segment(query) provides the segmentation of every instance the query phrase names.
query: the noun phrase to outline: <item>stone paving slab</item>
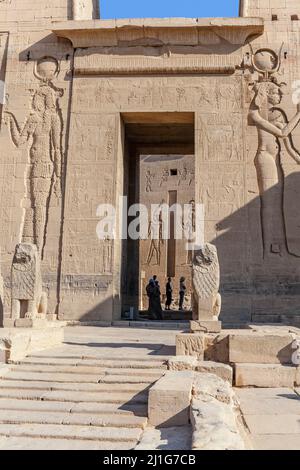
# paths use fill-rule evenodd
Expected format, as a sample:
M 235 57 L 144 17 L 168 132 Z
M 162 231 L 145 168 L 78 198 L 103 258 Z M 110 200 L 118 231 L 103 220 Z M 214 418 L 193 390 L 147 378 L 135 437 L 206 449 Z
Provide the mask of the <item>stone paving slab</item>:
M 256 394 L 250 389 L 236 389 L 236 393 L 238 396 L 244 415 L 257 415 L 262 414 L 266 415 L 289 414 L 300 415 L 300 398 L 290 388 L 275 394 L 272 396 L 266 396 L 264 392 L 260 393 L 261 389 L 257 389 Z
M 287 451 L 290 450 L 300 450 L 300 434 L 284 434 L 278 435 L 270 434 L 272 435 L 256 436 L 253 438 L 253 442 L 255 450 L 274 450 L 278 451 L 283 450 Z
M 245 417 L 247 425 L 253 435 L 266 435 L 271 434 L 275 435 L 296 434 L 300 434 L 300 415 L 285 414 L 269 415 L 258 414 L 256 415 L 248 415 Z
M 300 396 L 295 393 L 293 389 L 289 388 L 281 388 L 277 389 L 235 389 L 239 400 L 242 413 L 249 430 L 254 449 L 263 450 L 285 450 L 300 449 Z

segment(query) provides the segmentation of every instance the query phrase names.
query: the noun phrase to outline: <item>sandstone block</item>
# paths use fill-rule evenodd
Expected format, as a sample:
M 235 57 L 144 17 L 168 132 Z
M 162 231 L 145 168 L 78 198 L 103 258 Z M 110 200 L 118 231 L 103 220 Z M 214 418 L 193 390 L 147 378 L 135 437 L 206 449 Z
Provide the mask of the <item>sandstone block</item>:
M 195 370 L 199 372 L 207 372 L 213 374 L 226 381 L 232 384 L 233 380 L 233 371 L 232 367 L 226 364 L 219 363 L 211 361 L 198 361 Z
M 290 387 L 294 386 L 296 379 L 296 372 L 297 370 L 294 366 L 273 364 L 235 364 L 235 386 L 240 387 L 251 387 L 249 386 L 265 388 Z
M 269 334 L 257 333 L 253 332 L 248 334 L 229 334 L 229 362 L 234 363 L 279 364 L 291 364 L 294 351 L 292 348 L 292 344 L 294 340 L 293 335 Z
M 204 351 L 205 339 L 204 334 L 200 333 L 196 334 L 197 333 L 183 333 L 176 336 L 176 356 L 195 356 L 200 359 L 204 359 Z
M 168 369 L 171 370 L 177 371 L 188 370 L 195 370 L 197 366 L 198 362 L 198 361 L 197 357 L 193 356 L 175 356 L 168 360 Z
M 190 326 L 191 332 L 195 332 L 214 333 L 218 333 L 220 332 L 222 327 L 222 323 L 220 321 L 214 320 L 202 320 L 196 321 L 194 320 L 190 322 Z
M 149 394 L 148 411 L 150 425 L 163 427 L 182 426 L 189 424 L 190 403 L 191 403 L 193 379 L 194 375 L 192 371 L 168 371 L 165 376 L 160 379 L 150 390 Z

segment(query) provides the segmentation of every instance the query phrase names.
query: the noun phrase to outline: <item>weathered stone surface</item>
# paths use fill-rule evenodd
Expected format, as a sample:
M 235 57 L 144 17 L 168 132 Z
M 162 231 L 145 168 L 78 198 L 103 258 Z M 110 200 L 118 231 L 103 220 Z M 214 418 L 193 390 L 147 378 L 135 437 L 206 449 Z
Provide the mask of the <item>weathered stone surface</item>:
M 61 345 L 64 339 L 64 322 L 56 323 L 48 323 L 45 329 L 38 328 L 28 329 L 7 329 L 5 328 L 0 330 L 0 349 L 2 352 L 2 356 L 5 361 L 17 361 L 22 359 L 29 354 L 60 345 Z
M 192 448 L 194 450 L 245 450 L 245 445 L 239 433 L 236 422 L 235 415 L 232 408 L 229 404 L 222 403 L 215 399 L 212 398 L 208 401 L 194 399 L 192 404 L 191 413 L 191 420 L 194 430 Z
M 233 379 L 233 370 L 231 366 L 211 361 L 199 361 L 196 366 L 195 370 L 198 372 L 207 372 L 215 375 L 224 380 L 228 382 L 232 385 Z
M 245 334 L 230 334 L 229 339 L 229 361 L 233 363 L 246 363 L 269 364 L 291 364 L 294 351 L 292 345 L 295 338 L 293 335 L 287 335 L 278 333 L 274 334 L 252 332 L 247 335 Z
M 195 332 L 214 333 L 218 333 L 220 332 L 222 327 L 222 323 L 220 321 L 214 320 L 202 320 L 202 318 L 199 322 L 199 320 L 194 320 L 190 322 L 190 328 L 191 332 Z
M 192 394 L 192 389 L 194 373 L 190 371 L 169 371 L 149 390 L 149 400 L 148 405 L 149 421 L 151 425 L 163 427 L 184 426 L 189 424 L 189 411 Z
M 44 240 L 43 234 L 38 231 L 38 226 L 43 222 L 39 216 L 35 221 L 39 236 L 36 237 L 35 244 L 31 243 L 19 243 L 16 247 L 12 265 L 11 292 L 11 320 L 14 321 L 14 326 L 23 328 L 46 327 L 45 323 L 40 324 L 39 320 L 46 322 L 47 307 L 48 303 L 47 299 L 47 295 L 42 289 L 42 283 L 40 259 L 40 255 L 42 248 L 42 244 Z M 36 193 L 36 203 L 41 190 L 35 187 Z M 40 162 L 35 162 L 34 165 L 37 166 L 43 164 Z M 37 179 L 33 179 L 33 186 L 35 186 Z
M 197 373 L 194 375 L 193 392 L 193 397 L 197 399 L 203 399 L 206 397 L 211 397 L 223 403 L 230 404 L 233 402 L 233 396 L 234 396 L 231 385 L 226 381 L 215 375 L 211 373 Z
M 156 428 L 148 426 L 144 432 L 141 439 L 139 443 L 135 448 L 135 450 L 191 450 L 192 432 L 191 426 L 186 426 L 166 428 Z
M 193 441 L 192 448 L 199 450 L 241 450 L 245 449 L 245 444 L 238 425 L 236 409 L 236 398 L 232 389 L 228 382 L 223 380 L 215 375 L 208 373 L 195 373 L 193 389 L 193 399 L 191 409 L 191 421 L 193 428 Z
M 225 332 L 220 334 L 215 335 L 211 334 L 205 334 L 205 346 L 204 359 L 210 361 L 214 361 L 223 363 L 228 364 L 229 362 L 229 334 Z
M 176 336 L 176 356 L 194 356 L 199 359 L 203 359 L 204 355 L 205 338 L 204 334 L 198 333 L 199 334 L 193 333 L 183 333 Z
M 193 319 L 197 321 L 200 327 L 199 323 L 203 320 L 208 321 L 207 326 L 216 329 L 216 325 L 221 309 L 221 297 L 219 293 L 220 281 L 220 267 L 216 248 L 213 244 L 206 243 L 203 247 L 196 251 L 194 257 L 192 265 L 193 299 Z M 210 326 L 210 321 L 214 322 Z
M 168 369 L 171 370 L 177 371 L 188 370 L 195 370 L 198 363 L 198 361 L 197 357 L 193 356 L 177 356 L 170 358 L 168 362 Z
M 235 364 L 235 385 L 238 387 L 246 387 L 248 386 L 276 388 L 281 387 L 293 387 L 296 380 L 296 367 L 293 366 L 273 364 Z

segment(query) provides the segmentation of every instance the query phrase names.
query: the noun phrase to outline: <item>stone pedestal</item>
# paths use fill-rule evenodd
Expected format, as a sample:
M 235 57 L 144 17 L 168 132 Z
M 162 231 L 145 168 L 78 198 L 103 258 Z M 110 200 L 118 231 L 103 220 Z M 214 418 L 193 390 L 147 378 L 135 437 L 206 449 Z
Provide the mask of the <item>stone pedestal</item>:
M 205 337 L 203 333 L 191 333 L 187 332 L 176 335 L 176 356 L 195 356 L 202 361 L 204 357 L 205 343 Z

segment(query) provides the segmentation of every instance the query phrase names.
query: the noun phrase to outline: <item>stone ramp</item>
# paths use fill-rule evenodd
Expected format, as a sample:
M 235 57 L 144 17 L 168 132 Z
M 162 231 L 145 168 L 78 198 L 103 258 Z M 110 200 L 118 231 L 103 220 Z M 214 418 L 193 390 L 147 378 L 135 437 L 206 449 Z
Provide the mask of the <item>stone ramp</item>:
M 21 361 L 11 363 L 9 372 L 2 375 L 0 382 L 0 449 L 78 449 L 109 450 L 118 449 L 123 450 L 135 448 L 139 441 L 147 424 L 148 389 L 166 372 L 166 356 L 131 356 L 127 358 L 114 357 L 106 358 L 91 355 L 77 356 L 73 354 L 69 355 L 66 347 L 66 358 L 60 353 L 59 357 L 52 356 L 52 354 L 32 355 Z

